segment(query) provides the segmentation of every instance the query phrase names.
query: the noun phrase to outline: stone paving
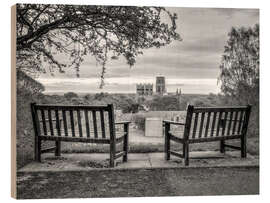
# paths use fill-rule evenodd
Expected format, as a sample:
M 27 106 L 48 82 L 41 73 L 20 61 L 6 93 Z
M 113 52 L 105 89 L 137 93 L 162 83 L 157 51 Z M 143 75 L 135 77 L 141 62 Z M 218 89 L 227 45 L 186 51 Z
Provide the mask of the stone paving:
M 53 153 L 42 154 L 42 163 L 34 162 L 29 164 L 18 170 L 18 172 L 51 171 L 56 171 L 95 170 L 99 170 L 108 168 L 109 159 L 109 155 L 104 153 L 90 153 L 92 154 L 84 153 L 62 154 L 61 157 L 55 157 Z M 246 159 L 240 158 L 240 152 L 236 151 L 228 151 L 225 155 L 220 153 L 216 151 L 197 151 L 195 152 L 190 152 L 190 165 L 187 167 L 220 167 L 243 166 L 247 167 L 252 166 L 259 166 L 259 160 L 257 156 L 253 156 L 249 154 Z M 124 169 L 147 168 L 171 168 L 178 167 L 182 168 L 185 167 L 182 161 L 182 159 L 172 156 L 170 161 L 166 161 L 164 157 L 164 153 L 130 153 L 128 157 L 128 162 L 124 163 L 122 162 L 121 158 L 119 158 L 114 169 Z

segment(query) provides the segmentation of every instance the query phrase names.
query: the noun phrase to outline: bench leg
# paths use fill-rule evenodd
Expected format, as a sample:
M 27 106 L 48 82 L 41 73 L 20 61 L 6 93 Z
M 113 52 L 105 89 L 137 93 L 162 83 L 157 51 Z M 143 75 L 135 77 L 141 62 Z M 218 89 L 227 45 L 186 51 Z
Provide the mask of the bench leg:
M 127 162 L 128 158 L 128 144 L 126 136 L 124 139 L 123 148 L 124 153 L 123 158 L 123 162 Z
M 226 141 L 222 140 L 220 142 L 220 153 L 225 153 L 225 142 Z
M 61 141 L 55 141 L 55 147 L 56 145 L 55 152 L 55 156 L 61 156 Z
M 41 162 L 41 139 L 40 139 L 37 137 L 35 137 L 35 161 Z
M 247 154 L 246 145 L 246 137 L 243 136 L 241 139 L 241 156 L 242 158 L 246 158 Z
M 128 132 L 129 134 L 128 129 L 128 124 L 125 124 L 124 127 L 124 132 L 126 133 L 124 137 L 123 146 L 124 155 L 123 156 L 123 162 L 127 162 L 128 158 L 128 139 L 129 135 Z
M 170 126 L 167 124 L 165 124 L 165 160 L 170 160 L 170 133 L 169 135 Z
M 114 159 L 116 151 L 115 150 L 115 144 L 116 143 L 112 142 L 110 144 L 110 167 L 114 167 L 115 165 L 115 159 Z
M 183 143 L 183 150 L 184 162 L 185 166 L 188 166 L 189 164 L 189 143 Z
M 183 142 L 182 148 L 182 152 L 184 158 L 185 156 L 185 152 L 186 148 L 185 150 L 185 144 Z
M 166 160 L 170 160 L 170 138 L 169 134 L 165 134 L 165 158 Z

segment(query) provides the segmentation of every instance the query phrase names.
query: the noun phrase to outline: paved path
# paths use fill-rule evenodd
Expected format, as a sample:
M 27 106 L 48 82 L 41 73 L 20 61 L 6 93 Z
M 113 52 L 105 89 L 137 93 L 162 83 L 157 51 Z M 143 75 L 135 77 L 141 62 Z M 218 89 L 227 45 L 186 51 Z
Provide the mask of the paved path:
M 164 142 L 165 138 L 163 136 L 161 137 L 152 136 L 148 137 L 144 135 L 144 131 L 139 130 L 131 128 L 129 132 L 129 141 L 132 145 L 132 143 L 139 144 L 137 143 L 144 144 L 160 144 L 164 145 Z
M 102 168 L 108 168 L 108 162 L 109 154 L 101 153 L 79 153 L 65 154 L 63 153 L 61 157 L 55 157 L 53 153 L 42 154 L 42 163 L 33 162 L 25 166 L 18 171 L 22 172 L 45 171 L 77 171 L 99 170 Z M 191 152 L 190 155 L 191 158 L 189 167 L 219 167 L 242 166 L 258 166 L 259 162 L 258 158 L 248 154 L 247 158 L 244 159 L 240 158 L 240 152 L 236 151 L 226 152 L 225 156 L 215 151 L 199 151 L 197 152 Z M 170 161 L 166 161 L 164 158 L 164 153 L 130 153 L 128 158 L 128 162 L 123 163 L 120 157 L 118 160 L 115 169 L 119 169 L 124 168 L 128 169 L 131 168 L 160 168 L 185 167 L 182 162 L 182 159 L 172 156 Z

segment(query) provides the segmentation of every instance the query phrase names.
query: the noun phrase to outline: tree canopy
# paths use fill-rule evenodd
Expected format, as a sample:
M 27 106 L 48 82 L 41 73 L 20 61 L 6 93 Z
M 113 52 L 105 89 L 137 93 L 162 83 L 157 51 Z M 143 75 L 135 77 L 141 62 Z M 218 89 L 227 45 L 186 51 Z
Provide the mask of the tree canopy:
M 133 66 L 136 61 L 136 57 L 141 54 L 144 49 L 155 47 L 159 48 L 168 44 L 175 40 L 181 40 L 180 36 L 176 31 L 176 25 L 177 15 L 161 7 L 102 6 L 72 5 L 17 4 L 17 21 L 16 25 L 17 39 L 17 67 L 22 70 L 32 74 L 37 73 L 50 71 L 52 74 L 56 69 L 62 73 L 65 67 L 74 67 L 77 71 L 78 77 L 80 65 L 83 61 L 84 56 L 89 55 L 94 56 L 96 60 L 102 67 L 101 78 L 104 79 L 105 70 L 105 66 L 108 59 L 116 59 L 120 56 L 124 56 L 129 66 Z M 61 61 L 60 59 L 63 54 L 69 56 L 69 60 Z M 45 63 L 46 65 L 40 66 Z
M 229 38 L 226 44 L 220 67 L 221 72 L 219 78 L 221 82 L 221 89 L 224 94 L 232 97 L 238 101 L 238 103 L 248 103 L 253 104 L 258 102 L 259 96 L 259 26 L 257 23 L 253 28 L 251 27 L 232 28 L 228 35 Z

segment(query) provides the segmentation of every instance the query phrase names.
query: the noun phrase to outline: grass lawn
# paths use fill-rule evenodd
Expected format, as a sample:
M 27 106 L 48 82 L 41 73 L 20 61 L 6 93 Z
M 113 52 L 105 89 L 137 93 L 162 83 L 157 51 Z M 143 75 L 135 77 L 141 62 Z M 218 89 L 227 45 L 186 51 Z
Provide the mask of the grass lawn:
M 77 198 L 104 197 L 126 197 L 157 196 L 171 196 L 194 195 L 234 195 L 255 194 L 259 194 L 259 168 L 215 168 L 163 169 L 150 169 L 128 170 L 83 171 L 69 172 L 56 172 L 22 173 L 18 173 L 17 188 L 17 198 L 21 199 L 52 198 Z

